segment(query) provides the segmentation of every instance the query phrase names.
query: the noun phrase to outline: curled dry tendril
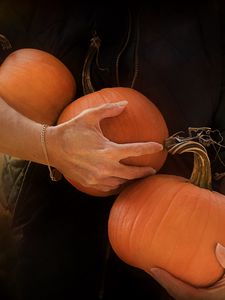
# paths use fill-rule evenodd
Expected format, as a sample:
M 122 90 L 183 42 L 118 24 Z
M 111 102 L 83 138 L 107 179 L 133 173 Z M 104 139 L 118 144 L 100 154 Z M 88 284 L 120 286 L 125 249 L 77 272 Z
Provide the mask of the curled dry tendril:
M 209 147 L 212 146 L 216 154 L 214 159 L 218 159 L 225 168 L 225 164 L 221 158 L 220 155 L 221 148 L 225 148 L 225 145 L 223 145 L 223 141 L 224 141 L 223 137 L 220 131 L 217 129 L 214 130 L 209 127 L 189 127 L 188 130 L 188 134 L 185 135 L 185 132 L 183 131 L 178 132 L 172 135 L 165 140 L 164 145 L 167 150 L 171 149 L 174 146 L 181 143 L 188 141 L 193 141 L 197 142 L 201 144 L 205 147 Z M 218 180 L 225 176 L 225 172 L 221 173 L 216 173 L 214 176 L 214 180 Z

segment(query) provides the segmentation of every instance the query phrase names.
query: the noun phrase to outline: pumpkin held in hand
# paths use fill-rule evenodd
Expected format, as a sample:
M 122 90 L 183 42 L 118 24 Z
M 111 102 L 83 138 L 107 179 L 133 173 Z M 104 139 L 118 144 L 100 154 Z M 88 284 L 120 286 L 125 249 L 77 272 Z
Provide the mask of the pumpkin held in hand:
M 205 287 L 214 283 L 221 277 L 224 271 L 215 257 L 215 250 L 217 242 L 225 246 L 225 196 L 221 194 L 211 190 L 211 171 L 206 149 L 199 142 L 186 141 L 171 148 L 169 152 L 173 153 L 194 152 L 194 167 L 190 180 L 173 175 L 156 175 L 139 180 L 124 189 L 113 204 L 109 217 L 108 228 L 109 239 L 114 250 L 121 259 L 131 265 L 149 272 L 152 267 L 158 267 L 164 269 L 185 282 L 198 287 Z
M 51 54 L 41 50 L 28 48 L 17 50 L 8 55 L 0 67 L 0 96 L 12 107 L 19 112 L 33 120 L 41 123 L 54 124 L 62 110 L 74 98 L 76 91 L 76 84 L 72 74 L 68 69 L 61 61 Z
M 106 88 L 86 95 L 74 101 L 65 108 L 59 118 L 58 124 L 62 123 L 76 116 L 84 110 L 93 107 L 107 103 L 127 100 L 128 104 L 122 113 L 116 117 L 106 118 L 101 121 L 100 125 L 104 136 L 110 140 L 117 143 L 146 142 L 150 141 L 162 143 L 168 136 L 168 130 L 164 119 L 158 108 L 149 99 L 139 92 L 131 88 L 119 87 L 115 87 L 113 88 Z M 149 155 L 145 155 L 137 157 L 130 157 L 121 161 L 121 163 L 138 166 L 150 166 L 158 170 L 162 167 L 166 159 L 167 154 L 166 150 Z M 77 188 L 85 193 L 97 196 L 105 196 L 119 191 L 115 191 L 108 193 L 84 187 L 79 184 L 71 178 L 67 178 L 68 181 Z

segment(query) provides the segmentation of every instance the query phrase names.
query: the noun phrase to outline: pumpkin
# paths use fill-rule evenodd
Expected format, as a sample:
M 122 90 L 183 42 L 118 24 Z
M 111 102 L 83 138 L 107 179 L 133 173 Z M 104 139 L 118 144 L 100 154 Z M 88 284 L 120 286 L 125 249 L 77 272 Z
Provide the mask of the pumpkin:
M 62 110 L 74 98 L 76 91 L 76 83 L 70 71 L 60 60 L 50 53 L 37 49 L 27 48 L 23 48 L 10 53 L 3 62 L 0 67 L 0 96 L 12 107 L 19 112 L 33 120 L 41 123 L 54 124 Z
M 215 255 L 215 250 L 217 242 L 225 245 L 225 196 L 212 190 L 210 163 L 205 148 L 197 142 L 187 141 L 171 148 L 169 152 L 173 153 L 194 152 L 194 167 L 190 180 L 180 176 L 159 174 L 139 180 L 131 184 L 122 191 L 115 201 L 110 212 L 108 224 L 108 233 L 110 242 L 116 254 L 126 263 L 148 272 L 154 267 L 158 267 L 164 269 L 185 282 L 197 287 L 206 287 L 217 281 L 223 275 L 224 270 L 219 264 Z
M 127 100 L 128 104 L 122 113 L 116 117 L 106 118 L 101 121 L 100 124 L 103 135 L 113 142 L 119 143 L 142 142 L 152 141 L 162 143 L 168 135 L 168 131 L 166 123 L 161 113 L 154 103 L 141 93 L 131 88 L 121 87 L 114 87 L 110 88 L 105 88 L 95 92 L 86 95 L 74 101 L 65 108 L 59 118 L 58 122 L 59 124 L 65 122 L 74 117 L 86 109 L 107 103 L 116 102 L 123 100 Z M 166 160 L 167 154 L 166 150 L 161 152 L 149 155 L 145 155 L 137 157 L 130 157 L 123 160 L 121 162 L 128 165 L 143 166 L 151 166 L 157 170 L 159 170 Z M 97 196 L 104 196 L 118 193 L 118 189 L 112 192 L 102 192 L 95 189 L 84 187 L 79 184 L 72 178 L 67 178 L 68 181 L 77 188 L 85 193 Z

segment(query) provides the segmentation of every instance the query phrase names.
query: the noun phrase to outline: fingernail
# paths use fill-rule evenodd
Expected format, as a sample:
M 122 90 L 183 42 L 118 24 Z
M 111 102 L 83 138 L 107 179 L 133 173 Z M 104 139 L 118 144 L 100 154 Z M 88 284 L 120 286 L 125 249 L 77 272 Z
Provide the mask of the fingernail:
M 124 106 L 128 104 L 128 101 L 124 100 L 122 101 L 116 102 L 116 105 L 120 106 Z
M 152 168 L 152 175 L 155 175 L 157 171 L 156 169 Z
M 223 246 L 219 243 L 217 243 L 216 248 L 216 256 L 219 262 L 224 269 L 225 267 L 225 247 Z

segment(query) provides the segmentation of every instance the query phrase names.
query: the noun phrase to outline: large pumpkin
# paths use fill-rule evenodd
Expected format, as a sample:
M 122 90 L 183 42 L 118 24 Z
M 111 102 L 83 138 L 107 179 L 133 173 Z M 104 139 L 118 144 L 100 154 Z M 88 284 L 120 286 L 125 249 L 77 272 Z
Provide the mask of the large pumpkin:
M 141 93 L 131 88 L 119 87 L 112 88 L 106 88 L 86 95 L 74 101 L 64 109 L 59 118 L 58 123 L 64 122 L 72 118 L 80 113 L 85 109 L 106 103 L 127 100 L 128 102 L 127 106 L 121 114 L 115 117 L 103 119 L 100 124 L 102 130 L 105 137 L 114 142 L 119 143 L 142 142 L 154 141 L 155 142 L 163 143 L 168 136 L 168 130 L 164 119 L 161 113 L 154 103 L 151 101 Z M 167 154 L 165 150 L 158 153 L 136 157 L 131 157 L 123 160 L 122 163 L 130 165 L 141 166 L 151 166 L 157 170 L 159 170 L 165 161 Z M 111 194 L 88 188 L 82 186 L 72 179 L 67 178 L 71 184 L 72 184 L 80 190 L 89 194 L 99 196 L 105 196 Z M 117 193 L 119 191 L 113 191 L 113 193 Z
M 194 167 L 190 180 L 177 176 L 159 174 L 137 181 L 124 189 L 118 197 L 112 207 L 109 218 L 108 229 L 109 237 L 112 247 L 119 257 L 127 263 L 148 272 L 153 267 L 159 267 L 168 271 L 181 280 L 198 287 L 204 287 L 212 284 L 220 278 L 224 271 L 215 257 L 215 249 L 217 242 L 225 245 L 225 196 L 221 194 L 211 190 L 211 176 L 210 165 L 207 154 L 203 146 L 196 142 L 186 142 L 173 148 L 174 153 L 181 153 L 189 151 L 195 152 Z
M 70 102 L 73 100 L 76 90 L 76 83 L 71 73 L 65 65 L 58 59 L 50 53 L 36 49 L 26 48 L 17 50 L 8 55 L 0 67 L 0 96 L 11 106 L 16 110 L 35 121 L 42 123 L 54 124 L 63 108 Z

